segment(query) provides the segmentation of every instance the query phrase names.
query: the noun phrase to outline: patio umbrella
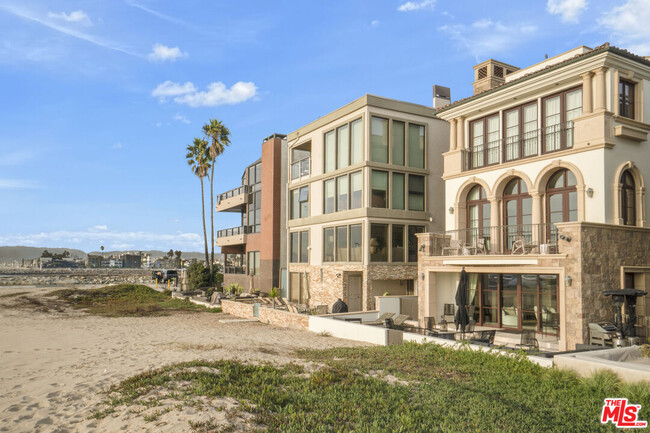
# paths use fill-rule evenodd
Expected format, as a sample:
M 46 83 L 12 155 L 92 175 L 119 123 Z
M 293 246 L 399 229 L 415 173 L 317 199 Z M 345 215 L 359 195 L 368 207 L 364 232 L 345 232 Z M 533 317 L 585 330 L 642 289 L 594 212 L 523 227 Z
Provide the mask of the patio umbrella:
M 467 273 L 463 268 L 461 272 L 460 279 L 455 297 L 455 301 L 457 306 L 457 311 L 455 316 L 455 320 L 456 324 L 460 326 L 462 332 L 465 332 L 465 329 L 469 322 L 468 314 L 465 306 L 467 303 L 467 286 L 468 280 Z

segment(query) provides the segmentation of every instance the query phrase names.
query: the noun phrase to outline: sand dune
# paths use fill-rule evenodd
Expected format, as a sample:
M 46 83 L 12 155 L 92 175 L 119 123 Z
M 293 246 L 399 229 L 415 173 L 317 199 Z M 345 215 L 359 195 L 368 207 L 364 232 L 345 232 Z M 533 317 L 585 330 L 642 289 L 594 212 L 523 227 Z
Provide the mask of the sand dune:
M 222 411 L 200 411 L 187 407 L 164 414 L 154 421 L 145 421 L 143 416 L 124 409 L 99 420 L 89 418 L 106 396 L 101 391 L 132 375 L 173 363 L 198 359 L 235 359 L 254 362 L 267 361 L 282 363 L 294 361 L 293 350 L 301 348 L 319 348 L 360 345 L 359 343 L 256 323 L 219 323 L 220 319 L 232 317 L 222 314 L 196 313 L 180 313 L 159 317 L 109 318 L 90 316 L 75 311 L 34 308 L 26 303 L 24 298 L 47 301 L 43 295 L 53 288 L 2 288 L 0 295 L 28 291 L 27 295 L 0 299 L 0 431 L 35 432 L 180 432 L 191 431 L 188 421 L 206 420 L 213 416 L 223 416 Z M 233 404 L 225 399 L 205 403 L 206 407 Z M 235 420 L 237 426 L 245 426 L 245 420 Z

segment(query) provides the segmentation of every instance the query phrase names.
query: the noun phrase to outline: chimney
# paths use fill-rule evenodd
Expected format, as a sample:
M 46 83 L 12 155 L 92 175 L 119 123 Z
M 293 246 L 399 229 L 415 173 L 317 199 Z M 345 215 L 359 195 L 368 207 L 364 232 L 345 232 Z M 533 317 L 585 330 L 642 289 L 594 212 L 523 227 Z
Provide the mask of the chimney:
M 433 85 L 433 108 L 438 109 L 450 104 L 451 102 L 450 92 L 450 88 L 438 85 Z
M 509 74 L 519 70 L 519 68 L 493 59 L 489 59 L 473 67 L 475 72 L 475 81 L 473 82 L 474 94 L 475 95 L 499 86 L 505 83 L 505 77 Z

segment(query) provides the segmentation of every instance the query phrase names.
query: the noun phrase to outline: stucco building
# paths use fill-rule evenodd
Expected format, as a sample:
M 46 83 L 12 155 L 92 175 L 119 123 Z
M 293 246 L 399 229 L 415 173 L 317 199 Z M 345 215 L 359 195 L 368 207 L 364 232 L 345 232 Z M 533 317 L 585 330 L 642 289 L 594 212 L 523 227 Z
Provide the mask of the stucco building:
M 474 67 L 474 95 L 437 110 L 436 115 L 450 123 L 449 145 L 444 157 L 446 231 L 419 234 L 419 315 L 423 325 L 428 317 L 440 318 L 447 304 L 453 304 L 461 268 L 469 272 L 468 303 L 470 314 L 479 325 L 509 330 L 535 329 L 541 339 L 555 339 L 557 349 L 572 349 L 587 339 L 589 322 L 613 321 L 614 304 L 602 295 L 604 290 L 623 288 L 650 288 L 650 231 L 647 227 L 648 207 L 644 183 L 650 174 L 650 152 L 647 134 L 650 130 L 650 60 L 606 44 L 594 49 L 583 46 L 523 69 L 491 59 Z M 650 311 L 642 299 L 638 332 L 647 337 Z
M 285 267 L 286 252 L 285 188 L 287 176 L 286 167 L 287 142 L 284 135 L 275 134 L 263 140 L 261 158 L 246 167 L 241 179 L 241 186 L 218 195 L 216 212 L 234 212 L 240 215 L 240 225 L 217 231 L 216 245 L 220 247 L 224 258 L 224 287 L 234 283 L 242 285 L 245 291 L 252 292 L 257 290 L 268 292 L 273 287 L 281 287 L 280 269 Z
M 449 128 L 447 123 L 435 117 L 432 107 L 366 95 L 288 134 L 289 181 L 287 187 L 287 254 L 288 272 L 286 296 L 292 301 L 312 306 L 327 305 L 329 309 L 339 297 L 347 303 L 350 311 L 374 309 L 375 297 L 383 294 L 398 295 L 415 294 L 415 282 L 417 275 L 417 233 L 443 229 L 444 219 L 443 207 L 442 154 L 447 146 Z

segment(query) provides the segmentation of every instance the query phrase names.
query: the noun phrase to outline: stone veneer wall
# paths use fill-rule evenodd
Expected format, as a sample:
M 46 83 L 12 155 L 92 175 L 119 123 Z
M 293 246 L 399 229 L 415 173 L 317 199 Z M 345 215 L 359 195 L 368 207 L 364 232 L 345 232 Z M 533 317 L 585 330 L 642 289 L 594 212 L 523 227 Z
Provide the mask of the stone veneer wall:
M 304 314 L 298 314 L 283 310 L 275 309 L 263 306 L 259 307 L 259 321 L 265 323 L 286 328 L 304 330 L 308 330 L 309 326 L 309 316 Z M 246 303 L 227 300 L 221 300 L 222 312 L 243 318 L 254 318 L 254 307 L 252 303 Z
M 348 304 L 347 291 L 349 273 L 362 273 L 362 307 L 364 311 L 374 309 L 372 291 L 372 280 L 396 280 L 417 279 L 417 264 L 375 264 L 367 266 L 359 264 L 329 264 L 321 266 L 312 266 L 305 264 L 294 264 L 289 265 L 289 272 L 308 273 L 309 295 L 309 306 L 328 305 L 328 312 L 339 297 Z M 322 270 L 322 281 L 321 278 L 321 268 Z
M 611 299 L 602 295 L 604 291 L 621 288 L 621 267 L 626 266 L 641 266 L 650 267 L 650 228 L 623 226 L 589 223 L 562 223 L 557 226 L 561 233 L 571 235 L 571 242 L 561 241 L 569 253 L 565 264 L 566 274 L 572 277 L 572 286 L 567 288 L 567 310 L 566 314 L 567 340 L 577 342 L 588 341 L 588 322 L 614 321 L 615 308 Z

